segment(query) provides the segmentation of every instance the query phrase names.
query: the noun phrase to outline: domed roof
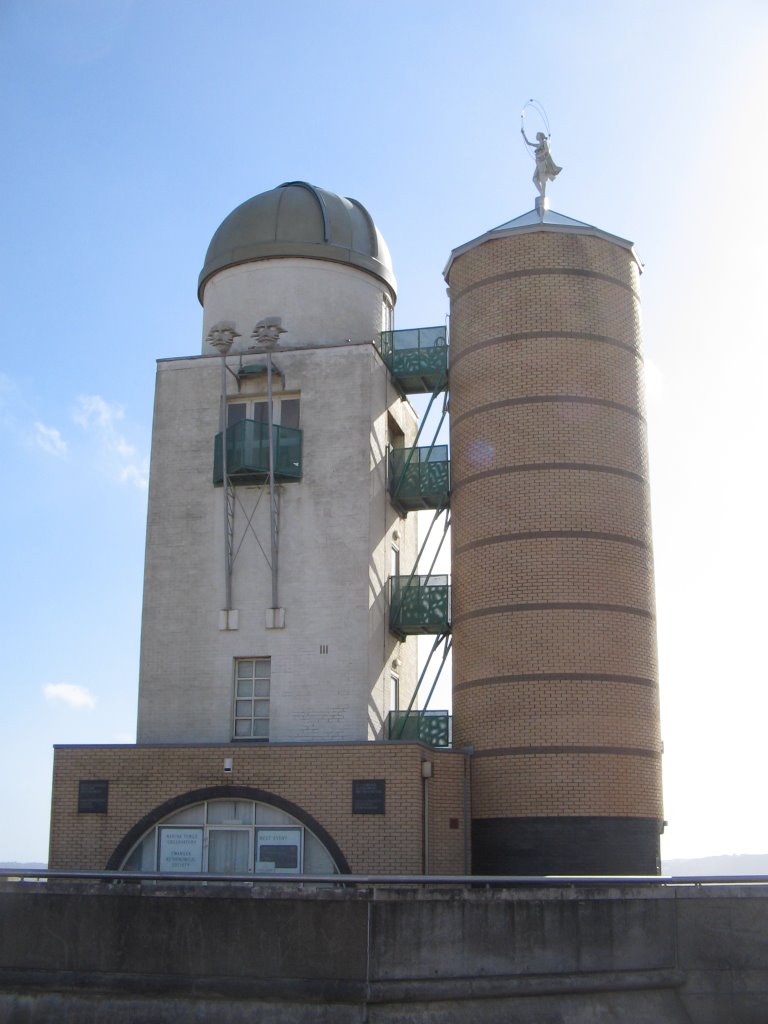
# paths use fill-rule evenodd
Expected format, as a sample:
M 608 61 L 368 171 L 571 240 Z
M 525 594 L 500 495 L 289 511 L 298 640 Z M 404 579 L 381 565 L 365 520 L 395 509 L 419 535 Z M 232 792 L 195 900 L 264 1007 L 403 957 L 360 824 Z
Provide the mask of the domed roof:
M 356 200 L 345 198 L 303 182 L 286 182 L 276 188 L 249 199 L 229 214 L 213 235 L 199 279 L 198 293 L 201 303 L 205 284 L 216 273 L 226 268 L 247 262 L 284 257 L 303 257 L 347 264 L 371 273 L 387 284 L 394 294 L 396 284 L 388 248 L 366 209 Z

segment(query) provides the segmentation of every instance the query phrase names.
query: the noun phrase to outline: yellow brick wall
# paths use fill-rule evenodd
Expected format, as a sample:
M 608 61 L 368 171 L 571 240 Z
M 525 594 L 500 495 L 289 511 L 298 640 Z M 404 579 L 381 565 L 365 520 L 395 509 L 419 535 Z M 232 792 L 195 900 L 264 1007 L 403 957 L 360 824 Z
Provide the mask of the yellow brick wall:
M 115 848 L 138 822 L 161 805 L 188 792 L 218 786 L 254 787 L 293 803 L 312 816 L 339 846 L 353 873 L 421 873 L 423 862 L 423 814 L 421 762 L 424 757 L 433 763 L 433 777 L 430 781 L 430 871 L 462 873 L 464 838 L 462 803 L 464 760 L 459 753 L 432 750 L 417 744 L 357 744 L 338 745 L 84 746 L 60 746 L 55 749 L 49 867 L 53 869 L 104 869 Z M 352 779 L 384 778 L 386 785 L 385 815 L 352 814 Z M 109 780 L 108 814 L 78 813 L 78 782 L 97 779 Z M 233 772 L 223 773 L 224 757 L 233 758 Z M 451 828 L 450 817 L 459 818 L 459 829 Z
M 488 240 L 454 258 L 450 268 L 453 605 L 454 737 L 456 746 L 473 745 L 473 814 L 475 818 L 543 816 L 662 817 L 654 594 L 637 265 L 628 249 L 600 238 L 553 232 L 538 232 Z

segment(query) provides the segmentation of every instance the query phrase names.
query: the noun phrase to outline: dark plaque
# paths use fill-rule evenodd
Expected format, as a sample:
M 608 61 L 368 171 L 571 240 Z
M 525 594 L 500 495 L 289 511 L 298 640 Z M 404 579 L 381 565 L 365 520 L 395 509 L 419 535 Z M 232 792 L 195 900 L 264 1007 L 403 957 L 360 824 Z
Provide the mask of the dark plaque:
M 360 780 L 352 780 L 352 808 L 353 814 L 385 814 L 385 779 L 362 779 Z
M 78 813 L 91 813 L 106 814 L 108 809 L 108 794 L 109 782 L 105 780 L 80 780 L 78 795 Z

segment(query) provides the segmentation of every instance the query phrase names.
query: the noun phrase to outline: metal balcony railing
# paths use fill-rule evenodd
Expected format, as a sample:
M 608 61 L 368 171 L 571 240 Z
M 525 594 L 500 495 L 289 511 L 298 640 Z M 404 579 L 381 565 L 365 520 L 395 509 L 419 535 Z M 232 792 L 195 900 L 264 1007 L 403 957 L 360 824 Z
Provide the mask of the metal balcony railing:
M 420 741 L 435 747 L 450 747 L 452 740 L 452 718 L 447 710 L 434 710 L 419 711 L 393 711 L 389 712 L 387 720 L 387 736 L 389 740 Z
M 440 634 L 448 632 L 450 627 L 450 588 L 448 575 L 431 575 L 429 576 L 404 576 L 390 577 L 390 613 L 389 620 L 390 630 L 398 637 L 420 634 Z
M 227 472 L 232 484 L 263 484 L 269 477 L 269 425 L 259 421 L 243 419 L 227 428 Z M 280 481 L 292 481 L 302 479 L 302 429 L 273 425 L 275 478 Z M 222 436 L 220 432 L 215 436 L 213 483 L 218 486 L 223 484 L 222 451 Z
M 402 512 L 426 509 L 444 508 L 448 503 L 450 488 L 450 463 L 447 444 L 427 447 L 390 449 L 388 471 L 388 488 L 394 505 Z
M 446 326 L 382 332 L 380 336 L 380 353 L 392 376 L 394 382 L 406 393 L 430 393 L 448 384 L 448 351 Z

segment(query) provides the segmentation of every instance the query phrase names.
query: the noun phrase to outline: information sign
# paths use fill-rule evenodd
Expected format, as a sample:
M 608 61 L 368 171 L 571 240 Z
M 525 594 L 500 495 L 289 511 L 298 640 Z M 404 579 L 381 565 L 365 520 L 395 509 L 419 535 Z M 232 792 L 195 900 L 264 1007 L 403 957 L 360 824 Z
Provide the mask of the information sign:
M 105 780 L 80 780 L 78 790 L 78 813 L 99 813 L 106 814 L 108 810 L 108 794 L 109 782 Z
M 288 828 L 276 829 L 258 828 L 257 832 L 256 853 L 256 871 L 261 872 L 284 872 L 299 873 L 301 864 L 300 852 L 301 844 L 301 828 Z
M 189 873 L 200 873 L 202 869 L 203 841 L 203 828 L 161 827 L 159 833 L 158 870 L 170 872 Z
M 354 779 L 352 783 L 352 810 L 354 814 L 385 814 L 385 779 Z

